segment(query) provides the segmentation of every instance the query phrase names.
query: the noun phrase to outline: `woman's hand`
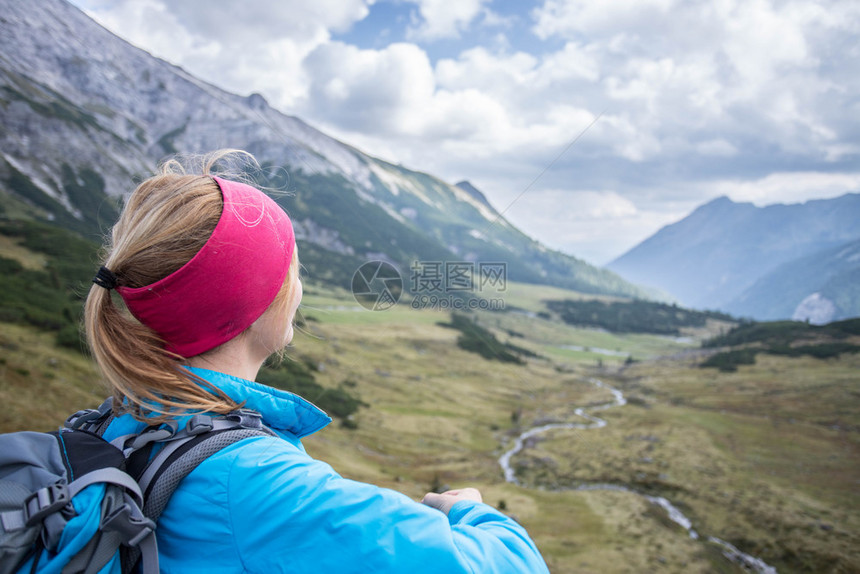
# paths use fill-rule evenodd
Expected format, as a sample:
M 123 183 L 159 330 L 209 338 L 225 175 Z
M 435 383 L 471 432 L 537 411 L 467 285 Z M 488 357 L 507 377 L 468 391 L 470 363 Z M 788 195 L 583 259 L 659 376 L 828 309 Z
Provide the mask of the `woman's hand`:
M 479 491 L 474 488 L 462 488 L 464 489 L 452 490 L 439 494 L 437 493 L 429 493 L 425 495 L 421 502 L 426 505 L 439 510 L 447 515 L 454 504 L 463 500 L 469 500 L 482 502 L 482 497 Z

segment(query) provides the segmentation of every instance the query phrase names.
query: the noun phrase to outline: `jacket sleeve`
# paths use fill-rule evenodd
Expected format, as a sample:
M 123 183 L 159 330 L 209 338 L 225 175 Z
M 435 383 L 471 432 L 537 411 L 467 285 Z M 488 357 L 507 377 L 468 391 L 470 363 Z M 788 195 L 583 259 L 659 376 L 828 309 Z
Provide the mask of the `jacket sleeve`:
M 238 449 L 227 478 L 228 507 L 234 541 L 245 571 L 255 573 L 289 572 L 298 573 L 338 572 L 486 574 L 549 573 L 533 541 L 518 523 L 485 504 L 463 500 L 453 506 L 448 516 L 394 491 L 346 479 L 338 475 L 328 464 L 315 460 L 287 443 L 273 439 L 257 439 Z

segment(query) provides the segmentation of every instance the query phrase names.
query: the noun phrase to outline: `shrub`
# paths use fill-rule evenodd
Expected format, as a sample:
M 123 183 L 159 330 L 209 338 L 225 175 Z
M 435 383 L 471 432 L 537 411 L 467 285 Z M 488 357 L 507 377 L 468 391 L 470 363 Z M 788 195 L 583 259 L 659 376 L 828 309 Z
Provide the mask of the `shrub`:
M 842 342 L 832 342 L 813 345 L 807 345 L 792 347 L 785 346 L 781 347 L 773 347 L 766 350 L 767 354 L 780 355 L 794 357 L 805 355 L 820 359 L 825 359 L 837 357 L 844 353 L 855 353 L 860 351 L 860 346 Z
M 18 261 L 0 256 L 0 321 L 29 324 L 43 330 L 56 332 L 58 344 L 81 351 L 85 349 L 77 332 L 81 320 L 84 295 L 94 272 L 96 245 L 67 230 L 32 221 L 15 220 L 0 222 L 0 233 L 12 238 L 25 248 L 45 255 L 47 262 L 44 270 L 27 269 Z
M 348 392 L 344 385 L 334 389 L 326 388 L 316 382 L 314 373 L 308 365 L 313 363 L 307 359 L 300 361 L 293 360 L 288 358 L 277 365 L 265 365 L 258 374 L 257 381 L 263 384 L 294 393 L 315 404 L 332 416 L 342 419 L 342 425 L 346 428 L 357 428 L 355 421 L 345 422 L 361 407 L 370 406 Z
M 456 314 L 451 315 L 451 323 L 439 323 L 439 325 L 459 330 L 461 334 L 457 340 L 457 344 L 461 349 L 478 354 L 487 359 L 520 364 L 524 364 L 523 360 L 509 351 L 521 349 L 501 343 L 492 333 L 464 315 Z
M 637 332 L 670 335 L 678 335 L 682 327 L 703 327 L 709 318 L 732 321 L 731 317 L 722 313 L 706 311 L 695 311 L 668 304 L 639 300 L 606 302 L 599 300 L 550 300 L 545 302 L 549 309 L 558 314 L 564 323 L 600 328 L 615 332 Z
M 702 368 L 716 368 L 723 372 L 736 372 L 739 365 L 750 365 L 755 364 L 756 349 L 740 349 L 723 352 L 713 355 L 699 365 Z
M 60 328 L 57 334 L 56 341 L 59 346 L 71 349 L 85 353 L 88 353 L 88 348 L 83 331 L 77 324 L 68 324 Z

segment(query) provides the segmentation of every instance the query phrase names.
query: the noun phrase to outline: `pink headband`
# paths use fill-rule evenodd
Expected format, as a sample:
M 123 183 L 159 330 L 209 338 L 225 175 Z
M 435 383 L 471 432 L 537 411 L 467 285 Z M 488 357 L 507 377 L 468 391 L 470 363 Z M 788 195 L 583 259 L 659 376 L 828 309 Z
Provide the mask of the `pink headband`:
M 185 357 L 191 357 L 209 350 L 235 337 L 258 319 L 274 300 L 285 280 L 295 246 L 294 232 L 288 216 L 270 197 L 248 185 L 215 177 L 223 198 L 223 212 L 211 236 L 200 250 L 187 264 L 161 280 L 140 288 L 118 287 L 117 290 L 134 316 L 159 334 L 167 344 L 165 349 Z

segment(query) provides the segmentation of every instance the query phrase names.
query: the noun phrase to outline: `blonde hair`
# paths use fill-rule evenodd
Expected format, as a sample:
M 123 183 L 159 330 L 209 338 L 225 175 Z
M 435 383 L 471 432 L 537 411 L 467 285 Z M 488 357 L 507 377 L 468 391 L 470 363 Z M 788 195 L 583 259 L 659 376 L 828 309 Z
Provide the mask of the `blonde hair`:
M 169 161 L 161 166 L 158 174 L 142 182 L 129 198 L 105 248 L 104 266 L 111 270 L 117 278 L 117 285 L 135 288 L 151 284 L 181 268 L 203 247 L 220 219 L 223 203 L 220 188 L 210 176 L 216 164 L 243 159 L 257 164 L 249 154 L 235 150 L 224 150 L 210 154 Z M 165 350 L 163 340 L 151 329 L 135 319 L 115 301 L 112 291 L 93 284 L 88 295 L 85 308 L 85 326 L 90 349 L 114 397 L 114 409 L 131 412 L 136 418 L 153 422 L 186 411 L 226 413 L 240 406 L 221 391 L 183 367 L 186 358 Z M 287 278 L 270 308 L 273 312 L 286 313 L 298 280 L 298 262 L 295 249 Z M 198 163 L 198 175 L 187 174 L 185 167 L 191 161 Z

